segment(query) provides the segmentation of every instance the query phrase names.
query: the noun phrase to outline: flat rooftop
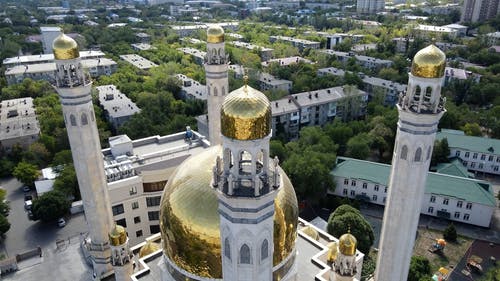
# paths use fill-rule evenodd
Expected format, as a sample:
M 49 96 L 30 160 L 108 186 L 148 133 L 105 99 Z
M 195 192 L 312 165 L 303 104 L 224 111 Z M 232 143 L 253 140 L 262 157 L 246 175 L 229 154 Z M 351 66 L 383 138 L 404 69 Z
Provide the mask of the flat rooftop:
M 54 61 L 54 54 L 41 54 L 39 55 L 30 55 L 13 57 L 4 59 L 3 62 L 4 65 L 17 64 L 30 64 L 42 62 L 50 62 Z M 94 51 L 80 51 L 80 59 L 101 58 L 106 55 L 101 51 Z
M 293 56 L 291 57 L 279 58 L 273 59 L 263 62 L 262 63 L 263 66 L 267 66 L 272 63 L 275 62 L 279 63 L 282 66 L 286 66 L 297 63 L 301 62 L 309 64 L 313 64 L 314 63 L 310 60 L 297 56 Z
M 175 77 L 181 81 L 182 85 L 181 87 L 183 91 L 187 98 L 191 98 L 203 100 L 207 100 L 207 92 L 206 85 L 202 84 L 199 82 L 182 74 L 176 74 Z
M 154 47 L 150 44 L 146 43 L 135 43 L 131 44 L 132 47 L 138 50 L 145 50 L 156 49 L 156 47 Z
M 291 84 L 292 82 L 293 81 L 283 79 L 279 79 L 275 77 L 268 73 L 261 72 L 259 76 L 259 82 L 264 83 L 270 85 L 274 85 Z
M 199 50 L 194 48 L 184 47 L 183 48 L 179 48 L 177 49 L 185 54 L 191 55 L 199 58 L 204 59 L 206 55 L 206 52 L 204 51 Z
M 250 50 L 258 50 L 266 52 L 272 51 L 275 49 L 260 46 L 249 43 L 238 41 L 230 41 L 228 43 L 240 48 L 244 48 Z
M 290 97 L 286 97 L 281 99 L 273 101 L 271 103 L 272 116 L 278 116 L 295 112 L 299 112 L 299 108 L 293 100 L 294 99 Z
M 130 100 L 126 95 L 122 93 L 117 89 L 115 85 L 105 85 L 96 87 L 99 97 L 99 101 L 101 105 L 110 117 L 115 118 L 130 116 L 136 113 L 140 113 L 140 110 L 135 103 Z
M 28 98 L 21 98 L 17 99 L 5 100 L 0 103 L 0 140 L 7 140 L 25 136 L 38 135 L 40 131 L 39 123 L 36 116 L 32 98 L 26 97 Z
M 307 45 L 319 45 L 320 43 L 320 42 L 303 39 L 296 38 L 284 36 L 270 36 L 270 38 L 273 38 L 277 40 L 293 42 L 302 44 Z
M 305 92 L 294 94 L 292 96 L 298 104 L 299 106 L 304 107 L 328 103 L 337 101 L 342 99 L 347 96 L 344 91 L 343 85 L 338 87 L 334 87 Z M 355 96 L 366 96 L 367 93 L 358 89 L 359 92 Z
M 152 62 L 141 56 L 134 54 L 130 54 L 126 55 L 120 55 L 120 58 L 140 69 L 146 70 L 151 68 L 154 67 L 158 66 L 156 63 Z
M 28 73 L 33 73 L 56 72 L 56 62 L 50 62 L 48 63 L 41 63 L 33 64 L 17 65 L 7 68 L 4 75 L 18 75 Z M 97 59 L 87 59 L 81 60 L 81 65 L 82 63 L 83 68 L 91 68 L 103 66 L 110 66 L 118 64 L 111 59 L 107 58 L 99 58 Z

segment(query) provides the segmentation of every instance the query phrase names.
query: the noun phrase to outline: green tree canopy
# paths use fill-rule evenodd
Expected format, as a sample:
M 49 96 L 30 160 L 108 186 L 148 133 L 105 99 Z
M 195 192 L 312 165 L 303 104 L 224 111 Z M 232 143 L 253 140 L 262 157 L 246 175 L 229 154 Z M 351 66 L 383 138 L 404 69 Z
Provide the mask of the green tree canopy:
M 457 239 L 457 232 L 455 227 L 453 223 L 450 223 L 446 228 L 443 233 L 443 238 L 448 241 L 456 241 Z
M 67 164 L 62 170 L 59 174 L 55 180 L 53 185 L 54 189 L 59 191 L 67 197 L 73 197 L 78 200 L 80 197 L 79 188 L 75 170 L 73 164 Z
M 429 260 L 427 258 L 420 256 L 412 256 L 410 264 L 410 267 L 407 281 L 419 281 L 427 277 L 430 277 L 431 272 L 431 268 Z
M 66 197 L 63 193 L 57 190 L 52 190 L 42 195 L 33 201 L 33 213 L 35 217 L 40 219 L 45 222 L 54 221 L 63 216 L 67 213 L 71 205 L 70 201 Z
M 36 165 L 31 164 L 23 161 L 18 163 L 18 164 L 14 169 L 12 174 L 15 177 L 21 182 L 25 185 L 32 187 L 34 186 L 34 182 L 38 177 L 41 174 Z

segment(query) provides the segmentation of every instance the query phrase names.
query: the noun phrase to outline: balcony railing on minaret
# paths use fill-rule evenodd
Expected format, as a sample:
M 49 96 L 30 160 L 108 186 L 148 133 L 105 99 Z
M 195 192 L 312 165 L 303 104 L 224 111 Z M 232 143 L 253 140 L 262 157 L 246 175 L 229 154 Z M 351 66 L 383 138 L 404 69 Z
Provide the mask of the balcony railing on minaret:
M 84 71 L 83 70 L 80 64 L 75 65 L 73 64 L 58 64 L 56 71 L 56 86 L 59 88 L 72 88 L 84 85 L 88 85 L 91 81 L 89 73 Z
M 437 114 L 443 111 L 446 101 L 446 97 L 439 97 L 439 99 L 430 97 L 425 95 L 424 96 L 420 95 L 414 95 L 412 96 L 408 95 L 406 91 L 399 93 L 398 104 L 401 109 L 410 111 L 415 113 L 424 114 Z

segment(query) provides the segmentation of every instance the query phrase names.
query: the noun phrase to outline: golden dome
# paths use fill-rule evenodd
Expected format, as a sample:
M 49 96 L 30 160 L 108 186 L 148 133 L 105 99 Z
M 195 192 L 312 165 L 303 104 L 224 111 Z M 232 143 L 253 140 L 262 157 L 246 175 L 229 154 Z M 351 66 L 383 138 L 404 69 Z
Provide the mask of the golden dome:
M 210 43 L 220 43 L 224 42 L 224 32 L 223 28 L 218 25 L 211 25 L 207 30 L 207 42 Z
M 139 257 L 141 258 L 151 254 L 161 249 L 161 246 L 157 243 L 150 241 L 149 241 L 143 246 L 142 246 L 139 252 Z
M 271 128 L 271 107 L 268 98 L 261 92 L 249 86 L 245 85 L 244 86 L 231 92 L 224 100 L 221 110 L 221 134 L 227 137 L 239 140 L 248 140 L 259 139 L 269 135 Z
M 337 259 L 338 251 L 338 246 L 337 242 L 332 242 L 327 245 L 328 249 L 327 260 L 329 262 L 333 262 Z
M 121 245 L 125 243 L 127 239 L 127 234 L 125 228 L 119 225 L 115 224 L 114 228 L 113 228 L 109 234 L 109 239 L 112 246 L 117 246 Z
M 78 45 L 75 40 L 68 36 L 64 34 L 60 34 L 53 42 L 53 51 L 55 59 L 60 60 L 65 60 L 74 59 L 79 57 L 79 54 Z
M 418 51 L 414 57 L 412 65 L 411 70 L 412 75 L 419 77 L 426 78 L 441 78 L 444 74 L 446 63 L 446 57 L 444 53 L 438 48 L 432 44 Z
M 344 255 L 348 256 L 352 256 L 356 254 L 357 239 L 351 234 L 347 233 L 342 235 L 339 239 L 339 251 Z
M 189 158 L 182 163 L 171 176 L 164 190 L 160 211 L 160 225 L 164 254 L 179 267 L 189 272 L 203 277 L 222 278 L 221 251 L 217 190 L 211 187 L 212 171 L 217 156 L 222 154 L 221 146 L 215 146 Z M 298 210 L 297 201 L 293 187 L 285 173 L 281 170 L 281 187 L 275 200 L 274 229 L 274 249 L 273 264 L 276 265 L 283 261 L 294 249 L 298 218 Z

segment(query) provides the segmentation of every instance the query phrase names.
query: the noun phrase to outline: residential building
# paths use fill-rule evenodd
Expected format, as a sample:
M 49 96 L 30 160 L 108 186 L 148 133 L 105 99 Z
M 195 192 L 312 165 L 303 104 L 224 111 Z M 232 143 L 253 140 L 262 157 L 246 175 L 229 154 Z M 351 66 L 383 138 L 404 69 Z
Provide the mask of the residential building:
M 301 62 L 309 64 L 313 64 L 313 62 L 307 59 L 297 56 L 291 56 L 293 57 L 289 57 L 281 58 L 271 59 L 267 61 L 262 62 L 262 66 L 266 67 L 270 64 L 273 63 L 277 63 L 281 66 L 288 66 L 292 64 L 296 64 Z
M 370 50 L 376 50 L 377 48 L 377 44 L 373 44 L 371 43 L 369 44 L 358 44 L 354 45 L 351 49 L 351 51 L 358 53 L 362 53 L 367 51 Z
M 284 36 L 270 36 L 269 39 L 271 43 L 279 41 L 282 42 L 290 43 L 295 47 L 301 52 L 307 48 L 312 49 L 319 49 L 320 47 L 320 42 L 307 40 Z
M 196 14 L 199 12 L 199 9 L 194 7 L 190 7 L 189 5 L 171 5 L 170 8 L 170 15 L 175 17 L 178 16 L 183 16 L 187 15 Z
M 357 2 L 356 9 L 357 13 L 362 13 L 373 14 L 384 10 L 385 6 L 385 1 L 383 0 L 357 0 Z
M 496 175 L 500 175 L 500 140 L 496 139 L 482 137 L 466 136 L 463 131 L 441 129 L 441 132 L 437 133 L 436 138 L 440 140 L 446 138 L 450 149 L 450 153 L 449 157 L 455 157 L 459 158 L 467 169 L 476 173 L 487 173 Z
M 130 45 L 132 46 L 132 48 L 136 51 L 142 51 L 153 50 L 157 48 L 147 43 L 134 43 Z
M 249 43 L 238 41 L 230 41 L 227 43 L 233 45 L 236 47 L 241 48 L 245 48 L 245 49 L 258 52 L 259 55 L 262 61 L 266 61 L 272 58 L 274 49 L 269 48 L 260 46 Z
M 39 139 L 40 131 L 39 123 L 38 121 L 33 103 L 33 99 L 30 97 L 15 99 L 1 101 L 0 106 L 0 148 L 10 151 L 14 145 L 19 145 L 25 149 L 35 142 Z
M 487 41 L 489 45 L 496 45 L 500 44 L 500 31 L 495 31 L 497 32 L 494 32 L 486 34 Z
M 190 55 L 191 55 L 196 63 L 203 66 L 205 58 L 207 54 L 205 51 L 202 51 L 194 48 L 185 47 L 177 49 L 185 54 Z
M 105 85 L 96 87 L 96 89 L 98 92 L 99 101 L 100 105 L 104 110 L 105 115 L 108 121 L 112 126 L 115 131 L 124 123 L 130 119 L 133 115 L 140 112 L 140 110 L 135 103 L 130 100 L 127 96 L 117 89 L 115 85 Z
M 298 138 L 300 129 L 300 108 L 291 96 L 277 100 L 271 102 L 272 106 L 272 129 L 273 137 L 284 133 L 288 139 L 294 139 Z
M 495 17 L 499 12 L 499 0 L 465 0 L 463 6 L 461 20 L 461 22 L 481 22 Z
M 367 56 L 359 55 L 354 54 L 354 52 L 343 52 L 331 50 L 321 50 L 323 53 L 336 56 L 337 60 L 345 64 L 347 63 L 349 59 L 354 58 L 361 66 L 369 69 L 374 70 L 391 67 L 393 63 L 391 60 L 385 60 Z
M 275 90 L 280 90 L 289 93 L 292 87 L 292 81 L 283 79 L 278 79 L 271 75 L 271 74 L 263 72 L 259 74 L 259 86 L 262 91 Z
M 211 24 L 199 23 L 201 24 L 191 25 L 172 25 L 171 27 L 181 38 L 183 37 L 187 37 L 192 35 L 200 30 L 206 30 Z M 217 25 L 226 30 L 230 30 L 235 31 L 237 30 L 239 26 L 239 22 L 224 22 L 222 23 L 218 23 Z
M 52 54 L 52 44 L 57 37 L 62 34 L 62 29 L 59 27 L 40 27 L 41 34 L 42 38 L 42 43 L 43 53 L 46 54 Z
M 139 41 L 139 43 L 144 43 L 148 44 L 151 43 L 151 35 L 148 34 L 143 32 L 140 32 L 135 34 L 136 37 Z
M 420 214 L 447 219 L 453 221 L 485 227 L 489 227 L 493 213 L 496 207 L 492 186 L 487 182 L 469 178 L 431 172 L 428 172 L 423 201 L 421 207 Z M 334 191 L 328 193 L 339 196 L 362 200 L 375 204 L 384 206 L 388 195 L 390 165 L 338 156 L 336 166 L 331 173 L 334 177 L 336 187 Z
M 443 86 L 449 85 L 452 81 L 463 80 L 465 80 L 470 79 L 476 83 L 480 82 L 481 76 L 481 75 L 473 73 L 473 72 L 462 69 L 454 68 L 450 67 L 446 67 L 445 70 L 445 78 L 443 82 Z
M 158 66 L 157 64 L 148 60 L 143 57 L 136 54 L 129 54 L 125 55 L 120 55 L 120 58 L 140 69 L 145 70 Z
M 319 34 L 327 39 L 326 45 L 326 49 L 333 49 L 336 45 L 341 43 L 343 40 L 348 39 L 352 41 L 350 42 L 356 43 L 360 41 L 364 38 L 364 35 L 357 34 L 353 34 L 339 33 L 332 34 L 321 32 Z
M 3 65 L 9 66 L 22 65 L 36 64 L 54 62 L 54 55 L 52 53 L 48 54 L 30 55 L 11 57 L 3 60 Z M 80 51 L 79 53 L 81 60 L 104 58 L 105 54 L 101 51 L 97 50 L 91 50 L 87 51 Z
M 447 39 L 453 39 L 457 37 L 459 33 L 456 29 L 451 28 L 444 26 L 440 26 L 426 25 L 420 24 L 414 28 L 415 34 L 417 36 L 421 38 L 427 39 L 431 39 L 434 38 L 438 40 Z
M 207 100 L 207 89 L 206 85 L 202 84 L 201 83 L 182 74 L 176 74 L 175 77 L 181 81 L 181 93 L 184 99 L 192 99 Z

